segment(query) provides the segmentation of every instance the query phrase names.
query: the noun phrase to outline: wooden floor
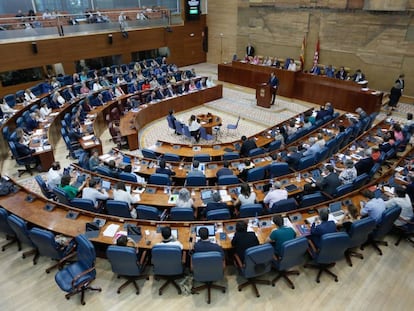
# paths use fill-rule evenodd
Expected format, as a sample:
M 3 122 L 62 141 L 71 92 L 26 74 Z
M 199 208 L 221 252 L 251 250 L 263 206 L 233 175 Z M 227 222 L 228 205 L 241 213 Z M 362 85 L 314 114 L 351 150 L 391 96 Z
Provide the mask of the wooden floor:
M 226 267 L 225 279 L 221 283 L 227 286 L 227 292 L 213 291 L 211 305 L 206 304 L 206 292 L 188 296 L 178 295 L 174 287 L 168 287 L 162 296 L 158 296 L 158 288 L 162 281 L 155 281 L 151 275 L 150 281 L 138 280 L 141 291 L 137 296 L 132 286 L 126 288 L 118 295 L 116 290 L 123 280 L 116 277 L 111 271 L 109 263 L 106 259 L 97 259 L 97 278 L 93 284 L 102 287 L 102 292 L 87 292 L 86 297 L 86 305 L 81 307 L 78 295 L 67 301 L 53 279 L 56 271 L 46 274 L 44 270 L 53 262 L 42 256 L 35 267 L 30 258 L 23 259 L 16 246 L 12 246 L 4 252 L 0 252 L 0 311 L 15 310 L 131 310 L 135 309 L 156 310 L 206 310 L 210 308 L 217 310 L 274 310 L 278 308 L 295 310 L 413 310 L 414 298 L 414 247 L 404 240 L 398 247 L 393 244 L 395 240 L 392 235 L 386 238 L 390 243 L 389 247 L 383 247 L 384 255 L 380 256 L 370 247 L 364 250 L 364 260 L 355 258 L 353 267 L 348 267 L 345 261 L 340 261 L 333 270 L 339 277 L 339 282 L 335 283 L 331 277 L 324 275 L 319 285 L 315 281 L 316 271 L 299 267 L 301 274 L 293 278 L 296 286 L 295 290 L 290 289 L 281 279 L 275 287 L 259 284 L 260 298 L 256 298 L 251 288 L 246 288 L 239 292 L 236 285 L 244 280 L 238 275 L 233 267 Z M 271 279 L 276 274 L 272 271 L 266 278 Z M 0 244 L 5 243 L 4 239 L 0 238 Z M 151 266 L 147 270 L 151 274 Z

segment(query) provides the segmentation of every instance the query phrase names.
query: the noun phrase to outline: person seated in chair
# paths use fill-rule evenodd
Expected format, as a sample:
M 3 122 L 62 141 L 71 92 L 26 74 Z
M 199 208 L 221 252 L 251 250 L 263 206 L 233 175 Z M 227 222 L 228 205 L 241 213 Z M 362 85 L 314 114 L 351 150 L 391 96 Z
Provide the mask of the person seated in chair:
M 320 247 L 320 240 L 322 236 L 323 235 L 327 233 L 332 233 L 336 232 L 336 225 L 334 221 L 330 220 L 328 220 L 329 216 L 329 212 L 327 208 L 324 208 L 319 211 L 319 215 L 320 223 L 316 225 L 316 220 L 311 226 L 311 235 L 307 237 L 312 241 L 314 245 L 318 248 Z
M 229 167 L 229 162 L 227 161 L 223 161 L 223 167 L 219 169 L 216 173 L 216 177 L 219 178 L 221 176 L 228 175 L 232 175 L 234 174 L 232 170 Z
M 192 170 L 188 172 L 187 177 L 198 176 L 205 176 L 204 172 L 200 169 L 200 162 L 198 160 L 194 160 L 192 164 Z
M 58 186 L 61 184 L 61 180 L 62 176 L 61 167 L 59 162 L 56 161 L 52 163 L 52 165 L 47 174 L 47 185 L 49 189 L 53 189 L 53 188 Z
M 250 231 L 247 231 L 247 223 L 243 221 L 240 221 L 236 223 L 236 231 L 231 242 L 231 244 L 234 248 L 235 249 L 235 253 L 239 258 L 242 263 L 244 263 L 244 257 L 246 249 L 260 244 L 258 239 L 255 233 Z
M 217 244 L 210 241 L 209 238 L 209 233 L 207 228 L 206 227 L 202 227 L 198 229 L 198 234 L 200 238 L 200 240 L 194 244 L 194 253 L 201 252 L 206 252 L 215 251 L 220 253 L 224 261 L 224 252 L 222 248 L 222 247 Z
M 245 167 L 241 168 L 239 175 L 237 176 L 244 181 L 247 181 L 247 177 L 248 173 L 249 170 L 254 168 L 255 167 L 254 163 L 249 160 L 251 159 L 245 159 L 244 164 L 244 166 Z
M 78 188 L 75 187 L 70 184 L 71 180 L 71 176 L 69 175 L 63 175 L 61 179 L 60 187 L 66 194 L 69 199 L 70 200 L 71 200 L 76 197 L 79 191 Z
M 364 173 L 366 173 L 368 174 L 374 165 L 375 163 L 372 157 L 372 150 L 370 149 L 366 149 L 365 152 L 366 157 L 358 161 L 355 165 L 356 171 L 357 169 L 358 176 Z
M 18 157 L 21 158 L 27 158 L 27 159 L 31 157 L 36 165 L 38 167 L 39 171 L 41 171 L 39 166 L 40 164 L 40 160 L 38 156 L 34 156 L 33 154 L 37 151 L 34 149 L 32 149 L 27 146 L 24 141 L 24 135 L 21 135 L 19 139 L 15 144 L 16 152 Z
M 175 172 L 168 167 L 166 165 L 166 161 L 163 159 L 161 159 L 159 163 L 159 167 L 156 169 L 156 173 L 162 174 L 166 174 L 167 175 L 171 178 L 171 176 L 175 176 L 176 174 Z
M 410 198 L 405 189 L 401 186 L 397 186 L 396 188 L 395 186 L 395 197 L 394 197 L 389 200 L 385 202 L 385 205 L 386 209 L 390 208 L 394 206 L 398 206 L 401 208 L 401 212 L 398 219 L 394 222 L 394 225 L 398 227 L 407 224 L 413 217 L 414 216 L 412 203 Z
M 247 183 L 243 183 L 240 188 L 240 193 L 237 198 L 238 199 L 234 202 L 234 206 L 237 207 L 244 206 L 242 205 L 248 204 L 252 204 L 256 203 L 256 194 L 253 190 L 252 192 L 250 185 Z
M 181 208 L 193 208 L 194 201 L 193 200 L 191 197 L 190 191 L 186 188 L 181 188 L 183 189 L 180 189 L 178 194 L 178 198 L 176 202 L 176 206 L 174 207 Z
M 255 139 L 247 139 L 247 137 L 243 135 L 241 138 L 242 142 L 242 144 L 239 153 L 240 153 L 240 157 L 246 157 L 249 155 L 249 151 L 253 149 L 257 148 L 257 146 L 254 140 Z
M 316 185 L 320 190 L 329 194 L 329 195 L 333 195 L 336 191 L 336 188 L 340 186 L 341 182 L 338 175 L 335 171 L 334 167 L 331 165 L 327 165 L 325 168 L 325 172 L 323 172 L 324 178 L 323 176 L 318 180 L 316 181 Z
M 176 238 L 172 236 L 170 227 L 163 227 L 161 228 L 162 242 L 157 243 L 157 245 L 164 245 L 162 244 L 171 245 L 175 245 L 180 247 L 180 249 L 183 249 L 183 246 L 180 241 L 176 240 Z
M 89 180 L 89 185 L 88 187 L 84 187 L 82 191 L 82 199 L 91 199 L 94 203 L 95 208 L 98 209 L 98 200 L 107 200 L 109 196 L 106 190 L 104 189 L 99 189 L 100 187 L 100 183 L 98 179 L 94 178 L 93 178 Z
M 27 131 L 31 132 L 36 129 L 39 125 L 39 123 L 36 119 L 35 112 L 32 112 L 26 120 L 26 127 Z
M 137 218 L 137 212 L 133 205 L 132 204 L 137 202 L 137 200 L 126 190 L 125 183 L 121 181 L 118 181 L 115 188 L 113 191 L 113 199 L 119 201 L 127 202 L 129 207 L 130 214 L 132 218 Z
M 275 181 L 272 186 L 272 187 L 266 195 L 263 201 L 265 207 L 269 209 L 272 208 L 273 204 L 279 201 L 284 200 L 288 198 L 288 194 L 287 190 L 283 189 L 281 189 L 281 184 L 279 181 Z
M 108 163 L 108 167 L 111 173 L 111 176 L 115 178 L 119 178 L 120 169 L 116 166 L 116 162 L 114 160 L 110 160 Z
M 198 143 L 200 139 L 200 128 L 201 126 L 195 115 L 191 115 L 188 126 L 191 136 L 195 138 L 196 142 Z
M 294 239 L 296 236 L 296 232 L 290 227 L 285 226 L 283 217 L 280 215 L 275 215 L 272 220 L 275 225 L 276 225 L 276 229 L 273 230 L 267 239 L 266 242 L 270 242 L 274 244 L 274 251 L 277 256 L 280 256 L 281 251 L 283 243 L 290 240 Z

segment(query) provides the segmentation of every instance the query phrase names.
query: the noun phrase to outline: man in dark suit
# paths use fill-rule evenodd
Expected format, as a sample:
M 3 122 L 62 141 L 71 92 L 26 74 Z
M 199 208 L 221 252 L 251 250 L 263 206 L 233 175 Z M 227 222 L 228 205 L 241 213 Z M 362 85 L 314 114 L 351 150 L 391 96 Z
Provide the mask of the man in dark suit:
M 223 167 L 218 170 L 216 174 L 216 177 L 219 178 L 220 176 L 229 175 L 233 175 L 233 171 L 229 168 L 229 163 L 228 161 L 224 161 L 223 163 Z
M 247 157 L 249 153 L 250 150 L 257 148 L 257 146 L 254 140 L 252 139 L 247 139 L 247 137 L 243 135 L 241 138 L 242 142 L 242 145 L 240 149 L 240 156 L 243 157 Z
M 369 149 L 367 149 L 366 152 L 366 157 L 358 161 L 355 165 L 355 167 L 357 171 L 358 176 L 364 173 L 366 173 L 368 174 L 375 163 L 372 157 L 371 158 L 372 151 Z
M 198 230 L 198 234 L 201 240 L 194 244 L 194 253 L 200 252 L 204 252 L 215 251 L 219 252 L 224 260 L 224 252 L 222 248 L 218 244 L 214 243 L 212 243 L 209 239 L 208 230 L 206 227 L 202 227 Z
M 249 43 L 248 44 L 246 48 L 246 55 L 252 57 L 255 55 L 255 50 L 253 46 Z
M 359 83 L 357 82 L 365 81 L 365 76 L 360 69 L 357 69 L 355 73 L 352 78 L 353 81 Z
M 33 149 L 30 148 L 21 141 L 24 139 L 23 136 L 22 136 L 19 141 L 15 143 L 15 146 L 17 154 L 19 158 L 23 158 L 27 157 L 25 160 L 27 159 L 27 162 L 34 163 L 38 166 L 40 165 L 40 160 L 38 156 L 33 156 L 33 155 L 36 151 L 37 150 Z
M 311 234 L 309 237 L 315 246 L 318 248 L 320 247 L 320 240 L 323 234 L 332 233 L 336 232 L 336 226 L 335 222 L 331 220 L 331 221 L 328 220 L 329 216 L 329 213 L 327 208 L 323 208 L 325 209 L 321 209 L 319 213 L 319 217 L 321 222 L 319 225 L 316 225 L 315 222 L 311 225 Z
M 164 159 L 161 159 L 159 163 L 159 167 L 156 169 L 156 173 L 163 174 L 165 174 L 169 176 L 169 177 L 174 176 L 175 176 L 176 173 L 169 168 L 166 167 L 166 163 Z
M 333 195 L 336 191 L 336 188 L 341 185 L 341 182 L 338 175 L 335 171 L 333 166 L 331 165 L 327 165 L 326 167 L 327 175 L 316 182 L 317 185 L 320 190 L 329 194 L 329 195 Z
M 271 89 L 272 96 L 272 100 L 271 105 L 274 105 L 275 100 L 278 87 L 279 83 L 279 81 L 276 76 L 274 72 L 272 72 L 270 76 L 268 84 L 270 85 Z
M 235 253 L 240 259 L 243 264 L 244 261 L 244 256 L 245 250 L 251 247 L 259 245 L 259 242 L 254 232 L 248 232 L 247 229 L 247 223 L 243 221 L 239 221 L 236 225 L 236 231 L 233 238 L 231 242 L 232 245 L 235 249 Z

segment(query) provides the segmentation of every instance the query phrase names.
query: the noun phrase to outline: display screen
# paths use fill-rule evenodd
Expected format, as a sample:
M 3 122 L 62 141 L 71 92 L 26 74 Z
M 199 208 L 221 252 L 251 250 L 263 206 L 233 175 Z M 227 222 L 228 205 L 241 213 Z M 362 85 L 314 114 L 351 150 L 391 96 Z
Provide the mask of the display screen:
M 185 5 L 186 3 L 186 16 L 187 20 L 198 20 L 200 17 L 200 1 L 196 0 L 186 0 Z

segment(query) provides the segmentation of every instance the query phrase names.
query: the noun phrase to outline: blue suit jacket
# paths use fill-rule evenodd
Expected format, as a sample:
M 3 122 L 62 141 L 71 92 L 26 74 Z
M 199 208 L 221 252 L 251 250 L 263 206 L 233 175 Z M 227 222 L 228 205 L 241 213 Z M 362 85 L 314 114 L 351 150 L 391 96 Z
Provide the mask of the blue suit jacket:
M 310 238 L 316 247 L 319 248 L 320 246 L 320 239 L 323 234 L 336 232 L 336 225 L 334 221 L 325 221 L 316 226 L 314 222 L 312 225 Z

